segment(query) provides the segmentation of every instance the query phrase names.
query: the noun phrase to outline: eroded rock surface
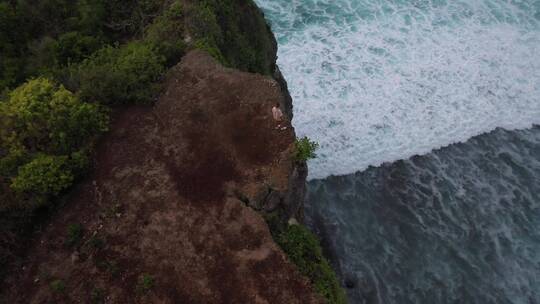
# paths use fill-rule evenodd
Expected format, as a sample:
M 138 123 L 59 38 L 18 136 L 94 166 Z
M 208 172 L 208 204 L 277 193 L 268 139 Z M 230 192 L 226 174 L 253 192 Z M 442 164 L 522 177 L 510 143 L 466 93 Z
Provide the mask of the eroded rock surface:
M 76 188 L 68 199 L 69 203 L 38 236 L 19 275 L 10 279 L 5 299 L 9 303 L 87 303 L 101 299 L 108 303 L 316 303 L 320 301 L 307 281 L 286 258 L 274 242 L 262 217 L 246 204 L 267 212 L 282 207 L 290 216 L 299 215 L 298 195 L 303 188 L 292 191 L 291 187 L 302 186 L 305 167 L 295 166 L 291 159 L 294 131 L 290 125 L 283 131 L 275 129 L 276 124 L 271 117 L 271 107 L 276 102 L 285 102 L 280 85 L 270 78 L 223 68 L 205 53 L 194 51 L 185 56 L 182 62 L 171 71 L 166 81 L 166 90 L 154 107 L 133 107 L 116 115 L 111 131 L 103 140 L 96 155 L 96 167 L 91 177 Z M 65 243 L 69 224 L 81 224 L 84 229 L 81 240 L 71 247 Z M 64 291 L 54 291 L 50 283 L 60 279 L 65 285 Z M 142 277 L 154 278 L 148 289 L 141 281 Z

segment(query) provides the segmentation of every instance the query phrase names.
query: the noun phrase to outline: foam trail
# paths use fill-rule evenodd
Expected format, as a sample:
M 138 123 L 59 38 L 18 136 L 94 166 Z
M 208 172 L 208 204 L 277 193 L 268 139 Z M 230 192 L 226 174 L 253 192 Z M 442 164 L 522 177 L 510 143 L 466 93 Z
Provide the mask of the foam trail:
M 319 157 L 310 163 L 310 178 L 321 178 L 331 175 L 346 174 L 418 154 L 423 154 L 452 143 L 465 141 L 473 136 L 501 127 L 509 129 L 528 128 L 540 122 L 540 1 L 472 0 L 468 1 L 338 0 L 257 0 L 269 19 L 278 38 L 280 48 L 278 62 L 288 82 L 295 104 L 295 126 L 300 136 L 307 135 L 320 143 Z
M 465 143 L 455 144 L 422 156 L 418 156 L 349 175 L 309 181 L 306 208 L 306 222 L 321 238 L 341 277 L 357 283 L 356 287 L 347 289 L 350 303 L 418 304 L 473 303 L 540 304 L 540 173 L 540 126 L 528 130 L 508 131 L 500 129 L 474 137 Z

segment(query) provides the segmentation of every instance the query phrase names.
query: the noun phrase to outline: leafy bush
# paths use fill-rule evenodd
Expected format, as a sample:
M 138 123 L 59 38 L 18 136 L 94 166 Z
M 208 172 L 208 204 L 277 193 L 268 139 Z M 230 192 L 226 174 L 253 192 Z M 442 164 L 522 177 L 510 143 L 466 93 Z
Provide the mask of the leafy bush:
M 21 192 L 31 193 L 39 195 L 56 195 L 71 185 L 74 179 L 72 172 L 69 169 L 67 157 L 63 156 L 58 157 L 45 155 L 42 154 L 36 157 L 30 162 L 20 167 L 18 171 L 18 175 L 12 180 L 11 188 L 17 192 Z
M 55 54 L 55 48 L 57 44 L 56 40 L 49 36 L 45 36 L 38 39 L 32 40 L 27 43 L 27 52 L 25 65 L 23 70 L 27 78 L 35 76 L 35 75 L 50 76 L 55 72 L 57 60 Z
M 72 184 L 77 174 L 88 166 L 87 151 L 94 137 L 107 130 L 108 117 L 97 105 L 80 102 L 76 96 L 62 87 L 45 78 L 38 78 L 27 82 L 10 93 L 7 101 L 0 103 L 0 176 L 5 180 L 11 180 L 11 189 L 18 193 L 24 193 L 26 197 L 31 197 L 40 203 L 51 196 L 57 195 Z
M 151 276 L 147 274 L 142 274 L 139 278 L 136 289 L 137 292 L 141 294 L 145 294 L 147 293 L 154 287 L 155 283 L 155 279 Z
M 222 65 L 227 66 L 229 65 L 228 62 L 223 55 L 220 50 L 216 45 L 211 39 L 198 39 L 194 44 L 195 48 L 206 52 L 211 56 L 221 63 Z
M 79 32 L 73 31 L 72 32 L 68 32 L 58 37 L 54 47 L 54 54 L 56 63 L 60 65 L 66 65 L 69 63 L 76 63 L 81 61 L 100 48 L 102 43 L 99 39 L 93 36 L 84 35 Z
M 188 29 L 194 36 L 195 40 L 204 39 L 219 45 L 223 42 L 223 37 L 222 30 L 219 25 L 215 7 L 212 1 L 203 0 L 198 2 L 198 3 L 190 8 L 188 21 Z
M 6 1 L 0 2 L 0 91 L 12 86 L 24 77 L 20 67 L 25 64 L 25 57 L 21 56 L 24 52 L 24 46 L 26 42 L 27 35 L 25 29 L 20 27 L 22 26 L 20 18 L 16 13 L 15 8 Z M 17 29 L 16 31 L 12 29 Z
M 346 303 L 346 298 L 344 293 L 334 272 L 327 261 L 322 254 L 322 250 L 316 236 L 311 233 L 308 229 L 300 225 L 290 225 L 276 237 L 276 241 L 281 247 L 288 257 L 298 268 L 300 272 L 311 280 L 316 291 L 326 299 L 328 304 Z
M 203 0 L 187 9 L 186 16 L 187 30 L 194 38 L 194 46 L 207 52 L 224 65 L 251 72 L 270 75 L 274 72 L 275 60 L 275 47 L 273 39 L 263 16 L 253 2 L 249 1 L 219 0 Z
M 83 234 L 84 230 L 81 224 L 70 224 L 68 227 L 67 235 L 66 240 L 66 245 L 70 247 L 76 246 L 81 241 Z
M 306 161 L 313 158 L 316 158 L 317 156 L 315 153 L 319 146 L 319 144 L 313 141 L 311 141 L 308 137 L 304 137 L 300 139 L 296 139 L 295 144 L 295 152 L 294 156 L 297 161 Z
M 4 177 L 4 179 L 7 179 L 18 171 L 19 166 L 31 160 L 30 156 L 20 144 L 16 143 L 10 145 L 9 147 L 10 142 L 4 142 L 3 145 L 0 142 L 0 177 Z M 1 135 L 0 139 L 4 139 Z
M 106 0 L 78 0 L 76 5 L 76 9 L 73 11 L 77 13 L 73 18 L 69 20 L 73 28 L 86 35 L 101 36 L 104 28 L 107 15 Z
M 167 1 L 163 0 L 105 0 L 105 9 L 107 13 L 106 20 L 107 29 L 117 33 L 113 37 L 117 40 L 121 40 L 121 38 L 138 36 L 143 33 L 144 28 L 153 21 L 154 17 L 158 16 L 163 6 Z
M 78 150 L 93 136 L 107 130 L 108 117 L 97 105 L 80 102 L 77 97 L 63 87 L 55 85 L 52 81 L 44 78 L 39 78 L 30 81 L 11 92 L 8 102 L 0 104 L 0 137 L 2 141 L 0 149 L 10 151 L 14 149 L 23 150 L 27 153 L 39 152 L 57 154 L 68 154 Z
M 89 239 L 88 243 L 91 248 L 99 250 L 105 247 L 105 241 L 102 239 L 94 235 Z
M 151 41 L 145 42 L 146 46 L 137 49 L 130 44 L 125 46 L 112 48 L 112 58 L 105 58 L 110 54 L 103 50 L 98 61 L 92 54 L 103 48 L 104 44 L 124 43 L 143 37 L 144 31 L 172 0 L 19 0 L 15 1 L 0 1 L 0 228 L 0 284 L 10 269 L 14 269 L 29 244 L 28 240 L 35 225 L 55 207 L 41 203 L 53 200 L 52 196 L 62 192 L 88 168 L 89 158 L 96 137 L 107 128 L 107 115 L 97 103 L 89 104 L 80 102 L 80 98 L 45 78 L 31 79 L 44 76 L 62 83 L 74 93 L 81 81 L 95 81 L 108 90 L 111 86 L 103 85 L 101 77 L 106 81 L 111 78 L 119 89 L 120 102 L 148 100 L 162 73 L 161 57 L 166 56 L 172 64 L 180 58 L 179 45 L 166 46 L 173 34 L 182 38 L 179 15 L 164 18 L 172 23 Z M 92 94 L 87 100 L 96 101 L 95 96 L 118 96 L 106 91 L 102 95 Z M 86 58 L 90 63 L 88 71 L 78 69 Z M 118 101 L 111 99 L 102 99 L 110 104 Z M 83 88 L 92 88 L 93 83 L 86 83 Z M 160 63 L 157 69 L 150 63 Z M 174 12 L 171 6 L 170 15 Z
M 158 53 L 166 58 L 167 66 L 175 65 L 180 59 L 184 53 L 187 46 L 184 41 L 184 11 L 181 2 L 177 0 L 173 2 L 170 6 L 162 15 L 158 16 L 150 26 L 145 30 L 144 41 L 155 46 Z
M 149 103 L 156 94 L 159 87 L 156 83 L 164 71 L 165 58 L 157 53 L 153 45 L 140 42 L 133 42 L 121 47 L 114 47 L 108 46 L 103 48 L 74 68 L 73 75 L 75 82 L 78 83 L 79 93 L 82 100 L 92 102 L 99 102 L 107 104 Z
M 105 290 L 104 290 L 100 288 L 93 288 L 90 294 L 90 303 L 95 304 L 100 304 L 105 303 Z
M 51 282 L 50 285 L 51 290 L 56 293 L 64 293 L 66 287 L 64 281 L 60 280 L 55 280 Z

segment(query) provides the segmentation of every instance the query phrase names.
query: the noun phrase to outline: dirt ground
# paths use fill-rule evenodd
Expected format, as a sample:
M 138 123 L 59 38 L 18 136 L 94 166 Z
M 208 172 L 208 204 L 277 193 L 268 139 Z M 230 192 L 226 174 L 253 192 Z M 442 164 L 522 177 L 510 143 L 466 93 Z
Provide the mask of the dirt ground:
M 111 130 L 99 144 L 92 175 L 74 189 L 64 210 L 53 218 L 47 228 L 35 238 L 23 267 L 7 281 L 2 299 L 6 303 L 308 303 L 320 303 L 306 279 L 302 277 L 275 244 L 262 217 L 238 199 L 239 195 L 253 198 L 264 185 L 279 189 L 286 187 L 291 165 L 290 154 L 295 132 L 290 125 L 286 131 L 276 130 L 271 115 L 272 106 L 283 99 L 278 84 L 269 78 L 222 68 L 204 53 L 195 51 L 186 55 L 181 64 L 173 69 L 167 78 L 165 91 L 154 107 L 132 107 L 115 114 Z M 70 225 L 80 225 L 82 232 L 68 233 Z

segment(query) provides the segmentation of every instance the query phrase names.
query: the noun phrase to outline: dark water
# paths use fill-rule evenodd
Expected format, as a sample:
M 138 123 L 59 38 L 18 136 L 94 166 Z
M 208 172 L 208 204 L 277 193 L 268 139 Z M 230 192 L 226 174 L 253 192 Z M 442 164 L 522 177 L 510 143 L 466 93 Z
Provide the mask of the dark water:
M 320 234 L 342 278 L 356 287 L 347 289 L 350 303 L 540 303 L 540 126 L 529 130 L 517 131 L 496 130 L 490 133 L 472 138 L 465 143 L 455 144 L 428 154 L 366 170 L 355 174 L 310 181 L 306 213 L 308 224 Z

